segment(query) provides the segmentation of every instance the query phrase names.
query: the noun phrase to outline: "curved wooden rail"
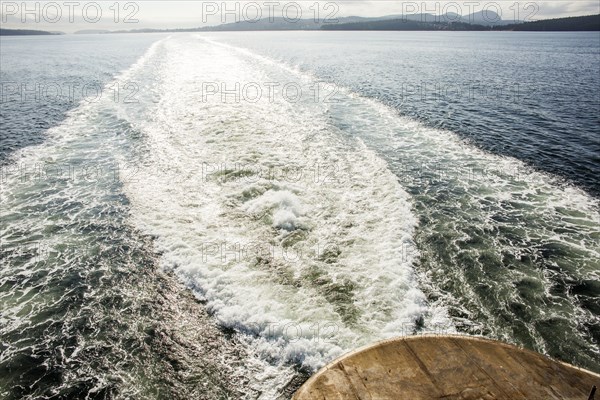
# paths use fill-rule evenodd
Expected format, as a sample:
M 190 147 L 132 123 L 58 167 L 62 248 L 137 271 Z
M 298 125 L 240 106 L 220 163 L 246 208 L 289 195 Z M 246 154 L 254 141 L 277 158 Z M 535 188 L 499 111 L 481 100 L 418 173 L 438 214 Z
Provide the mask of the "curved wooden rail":
M 347 354 L 327 365 L 310 378 L 294 395 L 293 400 L 333 400 L 337 399 L 384 400 L 430 400 L 434 399 L 455 400 L 559 400 L 567 399 L 587 400 L 593 387 L 600 386 L 600 375 L 556 361 L 538 353 L 500 342 L 474 337 L 451 335 L 447 336 L 413 336 L 385 340 Z

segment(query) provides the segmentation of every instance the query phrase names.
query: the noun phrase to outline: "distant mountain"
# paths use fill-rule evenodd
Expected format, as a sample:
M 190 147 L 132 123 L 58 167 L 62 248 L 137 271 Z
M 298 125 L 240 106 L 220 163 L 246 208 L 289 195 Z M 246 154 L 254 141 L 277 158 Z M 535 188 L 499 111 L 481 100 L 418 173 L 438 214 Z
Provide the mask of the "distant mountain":
M 462 22 L 424 22 L 405 19 L 392 19 L 390 20 L 383 20 L 362 22 L 348 23 L 333 25 L 326 25 L 321 28 L 324 30 L 351 30 L 362 31 L 366 30 L 391 31 L 440 31 L 444 30 L 467 31 L 483 31 L 490 30 L 492 27 L 481 25 L 469 24 Z
M 42 35 L 56 35 L 65 34 L 61 32 L 51 32 L 36 30 L 30 30 L 12 29 L 8 29 L 0 28 L 0 36 L 19 36 Z
M 202 31 L 272 31 L 295 30 L 320 30 L 325 25 L 334 25 L 340 23 L 349 23 L 376 20 L 381 18 L 372 18 L 352 16 L 350 17 L 341 17 L 336 19 L 336 22 L 326 22 L 320 21 L 318 22 L 313 19 L 301 19 L 297 21 L 293 21 L 281 17 L 269 19 L 265 18 L 254 22 L 244 21 L 224 24 L 216 26 L 201 27 L 193 30 Z
M 335 22 L 316 22 L 311 19 L 305 19 L 295 22 L 283 18 L 265 19 L 254 22 L 244 21 L 194 29 L 194 31 L 255 31 L 300 30 L 338 30 L 346 28 L 336 28 L 336 26 L 350 24 L 364 23 L 374 27 L 373 29 L 380 29 L 380 26 L 391 26 L 387 21 L 407 21 L 433 25 L 397 24 L 400 30 L 409 30 L 424 29 L 428 30 L 441 29 L 446 27 L 454 29 L 471 30 L 481 30 L 480 26 L 488 27 L 515 24 L 522 21 L 508 20 L 502 20 L 501 16 L 491 10 L 478 12 L 465 16 L 450 12 L 440 15 L 425 13 L 401 15 L 397 14 L 378 17 L 362 17 L 354 16 L 337 18 Z M 477 26 L 468 28 L 467 24 Z M 379 24 L 371 25 L 374 21 Z
M 564 18 L 524 23 L 520 21 L 510 21 L 502 20 L 498 14 L 492 11 L 482 11 L 465 16 L 449 13 L 441 15 L 427 14 L 393 15 L 371 18 L 354 16 L 337 18 L 337 22 L 316 22 L 311 19 L 303 19 L 294 22 L 283 18 L 264 19 L 253 22 L 246 21 L 194 28 L 172 29 L 140 29 L 124 31 L 86 30 L 75 33 L 143 33 L 166 32 L 201 32 L 224 31 L 269 31 L 328 30 L 366 30 L 413 31 L 417 30 L 434 31 L 475 31 L 498 30 L 525 31 L 600 31 L 600 15 Z
M 224 24 L 216 26 L 204 27 L 197 29 L 200 31 L 248 31 L 281 30 L 319 30 L 322 24 L 309 19 L 303 19 L 296 22 L 289 21 L 281 17 L 279 18 L 274 18 L 270 20 L 266 18 L 255 22 L 245 21 Z
M 462 16 L 456 13 L 449 12 L 445 14 L 438 15 L 426 13 L 401 15 L 403 14 L 392 15 L 371 19 L 374 20 L 378 20 L 403 19 L 413 21 L 431 23 L 451 23 L 453 22 L 489 26 L 505 25 L 519 23 L 522 21 L 510 20 L 503 20 L 499 14 L 489 10 L 479 12 L 464 16 Z
M 543 20 L 519 24 L 504 26 L 502 30 L 523 31 L 600 31 L 600 14 L 594 15 L 579 17 L 573 17 Z
M 462 17 L 460 22 L 490 26 L 500 26 L 505 25 L 522 23 L 522 21 L 510 20 L 503 20 L 500 15 L 493 11 L 489 10 L 484 10 Z
M 322 30 L 378 30 L 397 31 L 416 30 L 433 31 L 437 30 L 462 31 L 480 31 L 489 30 L 512 31 L 600 31 L 600 15 L 594 15 L 592 16 L 563 18 L 515 24 L 488 26 L 490 25 L 460 22 L 446 22 L 438 16 L 433 22 L 425 22 L 419 19 L 415 20 L 404 18 L 400 19 L 382 20 L 348 23 L 322 26 Z M 488 15 L 486 19 L 493 18 Z

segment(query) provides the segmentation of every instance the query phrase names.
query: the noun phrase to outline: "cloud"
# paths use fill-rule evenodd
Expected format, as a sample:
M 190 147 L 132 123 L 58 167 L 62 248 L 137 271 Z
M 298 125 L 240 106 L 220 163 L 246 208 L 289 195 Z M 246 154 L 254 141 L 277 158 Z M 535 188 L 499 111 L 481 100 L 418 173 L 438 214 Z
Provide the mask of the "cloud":
M 504 19 L 540 19 L 600 13 L 600 3 L 596 1 L 581 0 L 577 1 L 546 0 L 534 2 L 510 0 L 482 1 L 417 1 L 370 0 L 318 1 L 257 0 L 179 1 L 175 0 L 166 2 L 150 1 L 135 1 L 105 2 L 81 1 L 77 2 L 61 1 L 41 1 L 35 2 L 1 1 L 2 27 L 17 29 L 37 29 L 70 32 L 83 29 L 108 29 L 112 30 L 148 28 L 188 28 L 256 18 L 258 11 L 263 18 L 287 16 L 292 18 L 298 15 L 298 9 L 302 18 L 321 19 L 329 17 L 359 16 L 374 17 L 393 14 L 424 13 L 440 14 L 448 11 L 466 15 L 473 12 L 487 9 L 500 13 Z

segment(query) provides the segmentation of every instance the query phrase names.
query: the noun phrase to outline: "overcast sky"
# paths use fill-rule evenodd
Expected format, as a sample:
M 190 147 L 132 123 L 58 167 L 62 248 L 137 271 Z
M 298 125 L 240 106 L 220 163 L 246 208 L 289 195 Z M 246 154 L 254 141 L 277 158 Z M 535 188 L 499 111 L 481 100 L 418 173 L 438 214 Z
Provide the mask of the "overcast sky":
M 2 27 L 17 29 L 39 29 L 71 33 L 78 30 L 95 29 L 187 28 L 245 20 L 253 20 L 259 17 L 286 17 L 292 20 L 297 17 L 322 20 L 328 17 L 360 16 L 373 17 L 394 14 L 426 13 L 439 14 L 451 11 L 465 16 L 475 11 L 487 10 L 499 13 L 504 20 L 530 20 L 594 14 L 600 13 L 600 4 L 598 0 L 552 1 L 527 1 L 507 0 L 485 1 L 398 1 L 388 0 L 300 1 L 273 0 L 211 1 L 94 1 L 41 1 L 37 2 L 1 1 Z

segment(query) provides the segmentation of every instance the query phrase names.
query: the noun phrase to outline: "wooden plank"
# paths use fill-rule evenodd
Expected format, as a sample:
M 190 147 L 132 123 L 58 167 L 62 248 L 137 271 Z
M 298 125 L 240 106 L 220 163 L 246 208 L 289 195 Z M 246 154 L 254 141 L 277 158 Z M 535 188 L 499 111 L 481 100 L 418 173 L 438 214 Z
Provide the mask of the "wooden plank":
M 340 362 L 343 366 L 360 399 L 379 399 L 383 397 L 392 397 L 399 400 L 416 400 L 420 398 L 430 399 L 431 393 L 438 393 L 436 385 L 426 371 L 420 368 L 419 361 L 415 359 L 409 348 L 405 346 L 399 346 L 392 342 L 373 349 L 357 358 L 348 358 Z M 402 388 L 401 392 L 396 388 Z
M 540 354 L 503 343 L 474 337 L 451 335 L 447 336 L 424 336 L 404 337 L 383 341 L 343 356 L 318 372 L 303 385 L 294 396 L 294 400 L 338 399 L 359 400 L 430 400 L 434 399 L 453 400 L 565 400 L 586 399 L 593 385 L 600 386 L 600 375 L 552 360 Z
M 308 386 L 304 386 L 296 393 L 301 395 L 308 399 L 313 399 L 352 400 L 358 400 L 351 383 L 348 379 L 345 372 L 340 368 L 339 364 L 335 364 L 324 373 L 317 376 L 314 382 Z M 305 394 L 301 394 L 303 387 L 305 391 Z
M 449 338 L 440 336 L 432 347 L 431 340 L 408 339 L 404 341 L 423 362 L 431 375 L 435 376 L 438 388 L 442 393 L 441 398 L 449 398 L 460 396 L 463 390 L 496 399 L 510 399 L 502 390 L 474 361 L 462 348 Z

